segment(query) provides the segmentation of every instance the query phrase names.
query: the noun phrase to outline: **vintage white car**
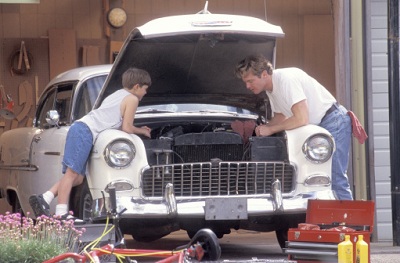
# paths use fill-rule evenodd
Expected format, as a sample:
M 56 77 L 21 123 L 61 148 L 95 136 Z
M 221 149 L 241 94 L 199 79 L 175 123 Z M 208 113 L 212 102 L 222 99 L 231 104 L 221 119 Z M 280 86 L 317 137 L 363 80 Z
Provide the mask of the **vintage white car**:
M 270 113 L 268 101 L 264 96 L 256 96 L 246 89 L 244 83 L 233 74 L 236 63 L 249 54 L 261 53 L 275 63 L 276 38 L 285 37 L 281 28 L 256 18 L 234 15 L 212 14 L 204 10 L 196 14 L 166 17 L 153 20 L 131 31 L 110 71 L 110 66 L 74 70 L 58 77 L 50 83 L 41 97 L 35 117 L 34 127 L 17 129 L 3 133 L 0 139 L 0 197 L 5 199 L 16 209 L 21 207 L 24 212 L 32 211 L 27 201 L 30 195 L 43 192 L 61 176 L 61 162 L 66 133 L 71 123 L 94 107 L 98 107 L 105 97 L 121 87 L 121 74 L 130 67 L 144 68 L 152 76 L 152 85 L 143 99 L 135 117 L 135 126 L 146 125 L 152 129 L 151 139 L 125 133 L 118 130 L 108 130 L 101 133 L 95 142 L 88 166 L 86 181 L 71 194 L 70 208 L 79 217 L 92 222 L 100 222 L 105 219 L 110 203 L 108 189 L 112 186 L 116 188 L 118 210 L 127 209 L 121 216 L 122 231 L 140 241 L 151 241 L 183 228 L 192 237 L 200 228 L 210 228 L 220 237 L 234 229 L 244 229 L 260 231 L 276 231 L 279 243 L 283 248 L 288 228 L 304 222 L 308 199 L 336 199 L 331 187 L 331 158 L 336 146 L 332 137 L 323 127 L 311 125 L 265 137 L 256 137 L 253 131 L 255 125 L 266 122 Z M 47 112 L 55 110 L 60 114 L 59 122 Z M 70 74 L 78 74 L 79 78 L 72 78 Z

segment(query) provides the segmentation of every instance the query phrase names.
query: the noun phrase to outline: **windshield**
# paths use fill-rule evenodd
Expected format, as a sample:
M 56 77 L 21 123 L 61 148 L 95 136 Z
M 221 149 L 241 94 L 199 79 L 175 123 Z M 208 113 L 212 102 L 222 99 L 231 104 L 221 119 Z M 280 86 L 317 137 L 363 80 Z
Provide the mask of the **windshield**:
M 238 114 L 256 115 L 256 114 L 246 109 L 238 107 L 224 105 L 206 104 L 158 104 L 160 105 L 142 106 L 138 106 L 137 114 L 144 113 L 148 113 L 155 112 L 159 113 L 162 112 L 175 113 L 182 112 L 180 113 L 189 112 L 220 112 Z

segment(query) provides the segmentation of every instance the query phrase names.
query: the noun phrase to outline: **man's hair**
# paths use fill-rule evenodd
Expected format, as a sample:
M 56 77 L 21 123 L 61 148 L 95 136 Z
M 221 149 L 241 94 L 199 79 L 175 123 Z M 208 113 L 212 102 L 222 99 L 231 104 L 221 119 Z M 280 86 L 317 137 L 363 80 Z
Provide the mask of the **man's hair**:
M 250 71 L 253 75 L 260 77 L 263 71 L 266 70 L 269 75 L 273 75 L 273 67 L 271 62 L 262 55 L 250 55 L 245 58 L 239 62 L 236 66 L 235 71 L 235 75 L 239 78 L 241 78 Z
M 151 86 L 151 78 L 148 72 L 142 69 L 134 68 L 130 68 L 124 72 L 122 76 L 122 84 L 124 88 L 132 89 L 133 85 L 139 84 L 139 86 L 148 85 L 146 86 Z

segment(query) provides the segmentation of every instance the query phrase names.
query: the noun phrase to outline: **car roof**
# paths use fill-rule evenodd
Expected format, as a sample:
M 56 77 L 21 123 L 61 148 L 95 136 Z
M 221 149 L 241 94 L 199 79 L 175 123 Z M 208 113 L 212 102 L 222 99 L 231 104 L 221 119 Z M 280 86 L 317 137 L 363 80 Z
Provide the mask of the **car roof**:
M 61 73 L 55 77 L 47 84 L 46 89 L 57 83 L 76 80 L 79 81 L 87 78 L 94 75 L 104 74 L 108 74 L 112 68 L 112 64 L 103 64 L 105 65 L 101 65 L 87 66 L 75 68 Z

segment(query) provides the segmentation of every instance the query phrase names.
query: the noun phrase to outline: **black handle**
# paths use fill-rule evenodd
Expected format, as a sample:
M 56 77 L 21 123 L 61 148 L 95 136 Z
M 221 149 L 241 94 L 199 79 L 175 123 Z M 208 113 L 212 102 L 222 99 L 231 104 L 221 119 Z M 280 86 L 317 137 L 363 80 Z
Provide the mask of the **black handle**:
M 109 186 L 108 190 L 109 190 L 110 201 L 111 207 L 111 211 L 112 213 L 116 213 L 117 206 L 116 203 L 117 203 L 116 200 L 116 191 L 115 186 Z

